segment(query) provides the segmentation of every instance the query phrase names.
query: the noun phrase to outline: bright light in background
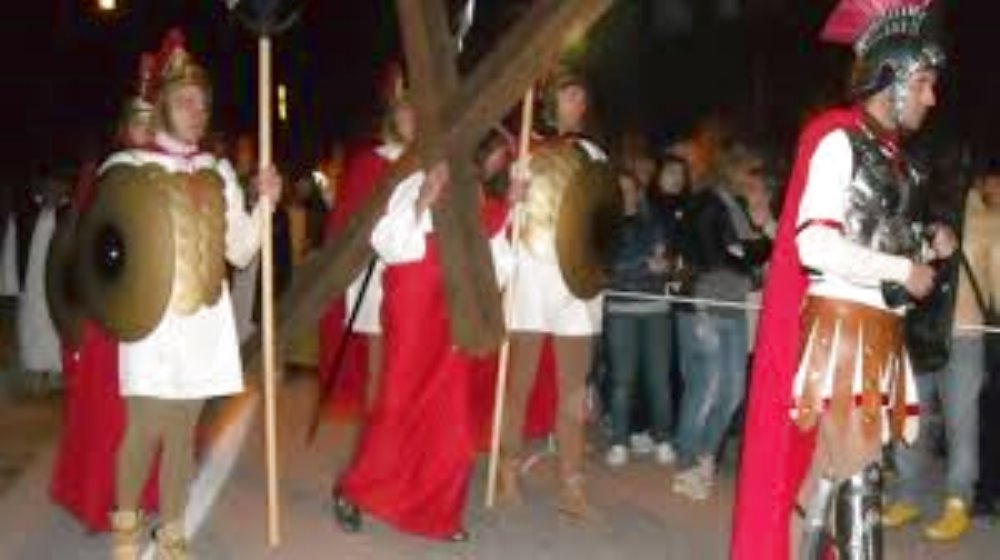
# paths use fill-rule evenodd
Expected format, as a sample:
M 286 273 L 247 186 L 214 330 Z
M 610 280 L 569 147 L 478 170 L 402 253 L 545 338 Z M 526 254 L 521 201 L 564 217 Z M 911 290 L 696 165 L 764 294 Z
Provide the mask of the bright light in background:
M 117 9 L 117 0 L 98 0 L 97 2 L 99 10 L 108 12 L 113 11 Z
M 288 118 L 287 88 L 284 84 L 280 84 L 277 89 L 278 105 L 277 109 L 278 113 L 278 119 L 282 122 L 286 122 Z

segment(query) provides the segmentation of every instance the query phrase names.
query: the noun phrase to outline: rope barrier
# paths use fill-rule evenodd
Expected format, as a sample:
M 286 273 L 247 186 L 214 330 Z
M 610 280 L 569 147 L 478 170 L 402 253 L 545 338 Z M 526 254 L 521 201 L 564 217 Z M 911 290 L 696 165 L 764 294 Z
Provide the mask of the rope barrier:
M 622 297 L 636 300 L 691 304 L 697 306 L 735 309 L 747 311 L 759 311 L 762 306 L 756 303 L 728 301 L 709 298 L 699 298 L 683 296 L 672 294 L 651 294 L 647 293 L 613 290 L 606 290 L 603 295 L 613 297 Z M 996 334 L 1000 333 L 1000 327 L 991 325 L 977 324 L 960 324 L 955 326 L 956 331 Z
M 639 292 L 635 292 L 612 290 L 605 290 L 604 296 L 619 297 L 649 301 L 665 301 L 675 303 L 683 303 L 709 307 L 727 308 L 744 310 L 759 311 L 761 307 L 759 304 L 753 304 L 745 302 L 739 302 L 720 300 L 708 298 L 698 298 L 668 294 L 652 294 Z

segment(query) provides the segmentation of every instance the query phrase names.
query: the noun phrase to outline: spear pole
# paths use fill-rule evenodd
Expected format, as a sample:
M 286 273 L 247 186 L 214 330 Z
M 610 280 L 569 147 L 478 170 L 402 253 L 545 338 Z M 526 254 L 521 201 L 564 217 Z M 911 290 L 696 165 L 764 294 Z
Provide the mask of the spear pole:
M 262 303 L 263 313 L 262 322 L 263 334 L 262 341 L 264 361 L 265 446 L 266 462 L 267 539 L 269 547 L 280 546 L 280 514 L 278 504 L 278 483 L 276 409 L 276 368 L 274 334 L 273 268 L 272 201 L 267 197 L 261 197 L 263 208 L 261 215 L 262 225 Z M 273 166 L 272 147 L 272 45 L 270 36 L 263 32 L 258 39 L 259 102 L 258 107 L 259 129 L 259 169 L 263 171 Z
M 279 546 L 281 542 L 278 482 L 276 396 L 277 386 L 274 308 L 273 203 L 268 197 L 260 197 L 261 247 L 262 352 L 264 369 L 263 380 L 265 423 L 266 510 L 267 542 L 271 548 Z M 299 10 L 288 10 L 289 0 L 224 0 L 225 4 L 242 23 L 258 37 L 258 165 L 260 173 L 273 168 L 272 71 L 272 37 L 286 30 L 296 22 L 300 14 Z
M 486 498 L 486 508 L 493 508 L 495 504 L 501 433 L 503 422 L 510 348 L 509 333 L 501 347 L 498 360 L 498 367 L 494 401 L 494 410 Z M 522 174 L 526 172 L 530 153 L 530 141 L 532 129 L 535 91 L 532 86 L 525 94 L 522 106 L 517 162 L 515 172 Z M 509 324 L 513 302 L 512 292 L 517 279 L 516 259 L 520 224 L 520 213 L 515 202 L 512 208 L 513 214 L 511 241 L 514 248 L 515 264 L 505 291 L 503 304 L 505 321 Z M 524 177 L 515 177 L 520 181 Z

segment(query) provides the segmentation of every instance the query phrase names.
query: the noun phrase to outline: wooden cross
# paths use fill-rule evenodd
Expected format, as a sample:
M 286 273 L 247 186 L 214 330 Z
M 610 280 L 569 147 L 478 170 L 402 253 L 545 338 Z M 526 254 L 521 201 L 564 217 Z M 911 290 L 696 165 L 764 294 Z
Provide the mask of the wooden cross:
M 284 343 L 303 329 L 313 329 L 331 299 L 342 293 L 373 255 L 369 240 L 374 224 L 383 211 L 393 186 L 412 172 L 446 160 L 451 168 L 451 185 L 434 209 L 434 221 L 442 252 L 453 340 L 466 351 L 480 353 L 495 349 L 504 338 L 504 325 L 488 245 L 479 227 L 478 194 L 472 156 L 479 139 L 513 107 L 529 87 L 554 62 L 570 38 L 583 33 L 608 9 L 614 0 L 536 0 L 525 15 L 466 77 L 460 76 L 443 0 L 396 0 L 408 68 L 409 85 L 418 120 L 417 146 L 392 166 L 359 213 L 350 219 L 340 235 L 319 249 L 297 272 L 288 293 L 279 301 L 278 338 Z M 259 345 L 251 341 L 244 347 L 248 371 L 259 371 Z

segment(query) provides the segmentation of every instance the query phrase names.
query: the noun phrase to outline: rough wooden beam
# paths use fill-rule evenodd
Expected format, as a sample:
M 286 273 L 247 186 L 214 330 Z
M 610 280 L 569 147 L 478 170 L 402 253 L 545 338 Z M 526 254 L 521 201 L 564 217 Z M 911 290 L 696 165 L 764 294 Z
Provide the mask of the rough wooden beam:
M 430 140 L 447 155 L 452 167 L 452 187 L 450 193 L 435 210 L 435 222 L 442 254 L 453 339 L 464 349 L 477 353 L 495 349 L 502 341 L 504 334 L 503 317 L 487 241 L 479 230 L 478 211 L 478 191 L 474 171 L 469 164 L 471 150 L 490 127 L 498 122 L 540 75 L 548 69 L 570 39 L 585 32 L 611 4 L 612 0 L 544 0 L 537 3 L 514 27 L 494 50 L 454 92 L 442 88 L 437 95 L 447 98 L 447 106 L 454 111 L 447 134 Z
M 476 171 L 471 154 L 454 155 L 450 160 L 451 184 L 444 197 L 434 209 L 434 222 L 441 254 L 452 338 L 456 344 L 468 351 L 478 354 L 495 350 L 504 338 L 504 324 L 498 288 L 495 279 L 493 262 L 487 239 L 482 233 L 480 223 L 480 195 Z
M 449 102 L 456 112 L 449 131 L 449 141 L 460 144 L 480 137 L 492 126 L 500 120 L 538 78 L 548 71 L 571 39 L 579 39 L 612 5 L 614 0 L 538 0 L 529 11 L 504 37 L 485 59 L 478 64 L 469 77 L 462 82 L 458 97 Z
M 374 254 L 368 241 L 375 223 L 385 208 L 394 185 L 420 168 L 420 161 L 416 154 L 407 154 L 392 166 L 372 191 L 372 195 L 355 215 L 350 218 L 339 235 L 321 247 L 295 270 L 289 287 L 279 302 L 276 323 L 276 336 L 281 346 L 305 329 L 316 329 L 318 322 L 332 299 L 338 294 L 342 294 Z M 245 372 L 260 372 L 262 365 L 259 332 L 242 345 Z
M 434 222 L 440 250 L 453 340 L 466 350 L 485 351 L 495 346 L 502 337 L 502 320 L 488 247 L 479 231 L 478 223 L 476 178 L 472 167 L 469 146 L 447 146 L 446 130 L 450 125 L 450 103 L 457 95 L 459 85 L 455 47 L 450 33 L 445 5 L 441 0 L 403 0 L 398 3 L 398 14 L 408 70 L 410 96 L 417 112 L 418 128 L 416 149 L 427 167 L 438 161 L 448 160 L 451 171 L 451 184 L 434 210 Z
M 434 152 L 445 154 L 452 163 L 453 184 L 434 216 L 442 237 L 449 240 L 441 244 L 449 289 L 464 284 L 476 286 L 474 291 L 449 302 L 455 339 L 462 347 L 476 352 L 498 342 L 503 329 L 497 298 L 476 296 L 494 288 L 487 244 L 478 231 L 474 183 L 471 165 L 471 152 L 479 138 L 509 110 L 555 58 L 570 38 L 582 33 L 610 7 L 612 0 L 539 0 L 473 73 L 456 87 L 438 88 L 452 92 L 443 101 L 425 100 L 420 103 L 439 107 L 441 133 L 432 130 Z M 330 299 L 343 292 L 372 254 L 367 239 L 390 194 L 390 187 L 420 167 L 418 158 L 410 156 L 393 166 L 362 210 L 352 219 L 341 235 L 324 247 L 304 267 L 297 270 L 291 287 L 279 304 L 277 332 L 282 344 L 303 329 L 314 329 Z M 408 20 L 401 21 L 405 36 L 433 32 L 437 39 L 422 39 L 430 50 L 432 45 L 450 44 L 450 34 L 442 20 L 440 0 L 397 0 L 400 11 L 414 9 L 423 18 L 416 20 L 424 31 L 410 29 Z M 424 52 L 425 63 L 449 83 L 452 65 L 444 64 L 438 56 Z M 248 371 L 258 370 L 260 346 L 252 341 L 243 346 Z M 481 325 L 472 333 L 462 331 L 462 323 Z
M 449 29 L 447 12 L 441 0 L 403 0 L 396 3 L 406 57 L 409 94 L 417 111 L 418 129 L 417 149 L 427 161 L 443 157 L 444 153 L 436 142 L 440 138 L 446 123 L 446 105 L 458 87 L 458 73 L 455 56 L 456 52 Z

